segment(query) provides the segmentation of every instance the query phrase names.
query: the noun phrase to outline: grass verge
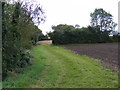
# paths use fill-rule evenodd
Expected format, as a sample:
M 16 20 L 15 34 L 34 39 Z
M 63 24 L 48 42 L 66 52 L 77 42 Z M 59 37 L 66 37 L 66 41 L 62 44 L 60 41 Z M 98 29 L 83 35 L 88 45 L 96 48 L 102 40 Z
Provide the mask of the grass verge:
M 18 75 L 20 76 L 16 77 L 9 77 L 4 81 L 3 82 L 3 88 L 24 88 L 29 85 L 31 84 L 35 84 L 33 83 L 37 80 L 41 73 L 44 68 L 44 63 L 45 57 L 43 56 L 44 52 L 44 50 L 40 47 L 35 47 L 32 49 L 32 53 L 34 57 L 35 56 L 33 61 L 33 65 L 29 67 L 25 68 L 24 73 Z
M 27 71 L 23 74 L 19 75 L 19 78 L 14 78 L 14 77 L 6 79 L 3 83 L 3 87 L 5 88 L 8 87 L 12 87 L 17 88 L 15 87 L 36 88 L 117 88 L 118 86 L 118 73 L 113 72 L 107 69 L 100 65 L 100 63 L 98 60 L 85 56 L 81 56 L 74 53 L 68 50 L 66 50 L 58 46 L 50 45 L 44 45 L 42 46 L 37 46 L 33 48 L 32 52 L 34 56 L 34 62 L 32 66 L 32 67 L 27 68 Z

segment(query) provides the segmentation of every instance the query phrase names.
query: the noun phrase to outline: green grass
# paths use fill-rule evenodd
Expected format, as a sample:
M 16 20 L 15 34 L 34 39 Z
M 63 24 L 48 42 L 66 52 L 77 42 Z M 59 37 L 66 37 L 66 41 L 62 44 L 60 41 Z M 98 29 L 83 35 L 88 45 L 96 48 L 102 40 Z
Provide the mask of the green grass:
M 19 75 L 18 77 L 10 77 L 6 79 L 3 83 L 3 88 L 17 88 L 17 87 L 21 88 L 25 88 L 27 86 L 31 84 L 35 84 L 33 83 L 37 80 L 45 66 L 44 67 L 44 63 L 45 57 L 43 56 L 44 50 L 41 48 L 43 47 L 34 47 L 32 51 L 33 56 L 36 56 L 34 58 L 33 65 L 31 67 L 27 67 L 24 71 L 24 73 Z
M 2 89 L 2 82 L 0 80 L 0 89 Z
M 100 63 L 98 60 L 85 56 L 81 56 L 74 53 L 68 50 L 66 50 L 58 46 L 50 45 L 46 45 L 42 46 L 38 46 L 34 47 L 32 51 L 34 58 L 34 62 L 32 66 L 26 69 L 28 70 L 23 74 L 19 75 L 19 78 L 15 78 L 11 77 L 4 81 L 3 83 L 3 87 L 12 87 L 17 88 L 17 87 L 36 88 L 117 88 L 118 86 L 118 73 L 113 72 L 107 69 L 100 65 Z

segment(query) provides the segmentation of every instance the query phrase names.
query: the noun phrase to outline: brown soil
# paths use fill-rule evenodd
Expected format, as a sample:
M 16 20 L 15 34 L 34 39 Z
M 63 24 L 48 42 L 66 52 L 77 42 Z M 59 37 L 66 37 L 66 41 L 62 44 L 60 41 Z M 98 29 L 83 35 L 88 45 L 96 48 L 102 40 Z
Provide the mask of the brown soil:
M 101 64 L 107 68 L 112 70 L 113 71 L 118 72 L 118 44 L 116 43 L 112 44 L 90 44 L 76 45 L 68 45 L 62 46 L 65 48 L 73 51 L 78 54 L 82 55 L 86 55 L 100 60 Z
M 37 45 L 43 45 L 52 44 L 52 40 L 43 40 L 45 41 L 41 41 L 37 42 Z

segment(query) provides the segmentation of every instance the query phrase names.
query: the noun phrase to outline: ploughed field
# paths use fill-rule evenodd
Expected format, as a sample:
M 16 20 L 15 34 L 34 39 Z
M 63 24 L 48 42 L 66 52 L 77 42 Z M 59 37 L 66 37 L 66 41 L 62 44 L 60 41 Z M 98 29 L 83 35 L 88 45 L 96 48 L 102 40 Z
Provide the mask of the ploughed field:
M 113 71 L 119 72 L 118 71 L 118 44 L 116 43 L 108 43 L 106 44 L 82 44 L 68 45 L 66 45 L 62 46 L 66 49 L 72 50 L 73 51 L 78 54 L 83 55 L 89 56 L 97 59 L 100 60 L 101 64 L 105 67 L 112 70 Z

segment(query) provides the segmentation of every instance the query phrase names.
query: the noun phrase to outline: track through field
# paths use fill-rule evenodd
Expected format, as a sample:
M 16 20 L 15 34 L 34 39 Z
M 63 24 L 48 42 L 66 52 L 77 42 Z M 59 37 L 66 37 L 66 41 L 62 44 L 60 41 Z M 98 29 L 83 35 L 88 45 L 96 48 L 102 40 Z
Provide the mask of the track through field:
M 101 65 L 99 61 L 96 59 L 85 56 L 83 56 L 76 54 L 73 52 L 69 50 L 67 50 L 59 46 L 51 45 L 41 45 L 37 46 L 34 46 L 31 52 L 32 52 L 33 57 L 33 64 L 27 68 L 26 67 L 24 73 L 19 74 L 18 77 L 8 77 L 3 83 L 3 88 L 118 88 L 118 73 L 116 72 L 112 72 L 111 70 L 107 69 Z
M 70 51 L 64 49 L 58 46 L 49 45 L 45 45 L 43 46 L 39 46 L 34 48 L 34 50 L 38 50 L 38 52 L 36 53 L 42 52 L 43 58 L 44 56 L 45 64 L 45 68 L 43 71 L 35 84 L 29 87 L 36 88 L 41 88 L 39 87 L 46 88 L 61 88 L 59 87 L 66 88 L 87 88 L 93 87 L 95 88 L 99 87 L 103 88 L 112 87 L 116 87 L 117 85 L 117 74 L 114 73 L 100 65 L 99 61 L 92 58 L 90 58 L 86 56 L 81 56 L 77 55 L 74 53 Z M 39 50 L 42 48 L 43 52 Z

